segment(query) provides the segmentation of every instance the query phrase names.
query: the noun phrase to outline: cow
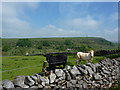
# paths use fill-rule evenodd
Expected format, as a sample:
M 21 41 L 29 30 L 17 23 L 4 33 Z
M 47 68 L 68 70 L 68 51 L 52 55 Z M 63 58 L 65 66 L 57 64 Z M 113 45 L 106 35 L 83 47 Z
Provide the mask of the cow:
M 81 52 L 77 52 L 77 58 L 76 62 L 77 66 L 79 61 L 80 62 L 82 60 L 86 60 L 87 62 L 91 62 L 93 57 L 94 57 L 94 51 L 92 50 L 87 53 Z
M 46 57 L 46 61 L 48 62 L 49 66 L 49 70 L 55 69 L 57 65 L 58 66 L 63 65 L 63 67 L 64 69 L 67 62 L 67 55 L 63 54 L 60 54 L 55 56 L 48 54 L 42 56 Z

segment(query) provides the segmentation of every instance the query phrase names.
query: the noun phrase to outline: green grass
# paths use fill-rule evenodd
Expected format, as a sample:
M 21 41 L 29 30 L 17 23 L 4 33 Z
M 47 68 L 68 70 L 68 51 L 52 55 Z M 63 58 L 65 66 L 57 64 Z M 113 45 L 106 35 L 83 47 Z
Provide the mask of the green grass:
M 32 75 L 32 74 L 41 72 L 42 68 L 42 64 L 45 59 L 43 56 L 17 56 L 13 57 L 3 57 L 2 60 L 2 71 L 15 69 L 19 69 L 18 70 L 9 71 L 5 72 L 2 73 L 2 79 L 5 80 L 3 79 L 8 79 L 12 80 L 15 76 L 22 75 Z M 23 68 L 25 69 L 20 69 L 21 67 L 22 68 Z M 26 68 L 23 67 L 29 67 L 27 68 Z M 40 66 L 35 66 L 38 65 Z M 35 67 L 30 67 L 33 66 Z
M 34 67 L 28 68 L 17 70 L 5 72 L 2 73 L 2 78 L 3 80 L 6 79 L 12 80 L 16 77 L 14 76 L 25 75 L 33 75 L 33 74 L 41 72 L 41 68 L 42 70 L 41 66 L 38 66 Z
M 30 57 L 26 56 L 16 56 L 14 57 L 3 57 L 2 60 L 2 70 L 4 71 L 5 70 L 9 70 L 13 69 L 26 67 L 31 66 L 38 65 L 42 63 L 45 59 L 43 56 L 28 56 Z
M 74 60 L 76 60 L 75 56 L 69 56 L 68 59 L 68 63 L 67 64 L 71 66 L 76 65 L 76 61 Z M 95 56 L 92 61 L 92 63 L 97 63 L 101 60 L 105 59 L 107 57 L 99 56 Z M 79 63 L 81 64 L 85 64 L 88 63 L 84 60 L 83 60 Z
M 40 73 L 42 69 L 42 65 L 44 60 L 45 62 L 45 57 L 41 56 L 11 56 L 9 57 L 3 57 L 2 60 L 2 71 L 6 71 L 7 72 L 3 72 L 2 75 L 2 80 L 7 79 L 12 80 L 16 77 L 14 76 L 23 75 L 32 75 L 36 73 Z M 76 61 L 74 60 L 76 60 L 76 56 L 74 55 L 70 55 L 69 54 L 68 59 L 67 65 L 74 66 L 72 65 L 76 65 Z M 96 63 L 105 58 L 106 57 L 101 57 L 95 56 L 92 62 L 92 63 Z M 86 64 L 86 61 L 81 61 L 81 64 Z M 7 71 L 5 70 L 11 70 L 13 69 L 17 69 L 19 70 Z M 29 68 L 24 68 L 24 67 L 28 67 Z M 39 66 L 35 66 L 36 65 L 40 65 Z M 34 67 L 32 67 L 30 66 L 34 66 Z M 23 69 L 20 69 L 21 68 Z
M 97 63 L 102 60 L 106 58 L 107 57 L 101 56 L 95 56 L 93 59 L 92 63 Z
M 120 54 L 113 54 L 111 55 L 106 55 L 105 57 L 110 58 L 113 59 L 111 58 L 116 58 L 120 57 Z

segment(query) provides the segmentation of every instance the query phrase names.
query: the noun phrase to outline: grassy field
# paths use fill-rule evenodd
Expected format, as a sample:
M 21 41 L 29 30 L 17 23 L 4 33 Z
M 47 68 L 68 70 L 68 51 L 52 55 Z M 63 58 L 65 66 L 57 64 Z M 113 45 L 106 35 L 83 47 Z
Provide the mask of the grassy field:
M 6 79 L 13 80 L 15 76 L 22 75 L 32 75 L 36 73 L 40 73 L 42 69 L 42 68 L 43 61 L 45 61 L 45 57 L 41 56 L 11 56 L 7 57 L 2 57 L 2 80 Z M 70 55 L 69 57 L 68 55 L 68 61 L 67 65 L 71 65 L 72 66 L 76 64 L 75 62 L 76 58 L 76 56 L 74 56 Z M 106 57 L 94 57 L 93 62 L 91 63 L 96 63 L 105 58 Z M 82 60 L 81 64 L 85 64 L 87 62 L 83 61 Z
M 2 77 L 3 81 L 4 79 L 8 79 L 12 80 L 15 76 L 20 75 L 31 75 L 35 73 L 39 73 L 41 70 L 42 64 L 45 59 L 43 56 L 28 56 L 30 57 L 26 56 L 15 56 L 11 57 L 3 57 L 2 60 L 2 72 L 3 70 Z

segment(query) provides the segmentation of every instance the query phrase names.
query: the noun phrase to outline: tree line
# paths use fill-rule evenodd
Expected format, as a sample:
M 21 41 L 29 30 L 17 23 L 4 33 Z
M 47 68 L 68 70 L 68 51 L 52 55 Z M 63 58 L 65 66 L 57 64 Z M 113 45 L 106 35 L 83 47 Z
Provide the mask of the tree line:
M 84 51 L 82 52 L 88 51 L 92 49 L 98 49 L 102 47 L 103 46 L 107 48 L 107 47 L 111 47 L 114 45 L 110 42 L 108 42 L 104 40 L 99 41 L 95 41 L 96 39 L 92 41 L 85 40 L 87 41 L 80 39 L 82 40 L 77 39 L 79 40 L 73 39 L 68 39 L 62 38 L 64 39 L 57 39 L 59 40 L 55 39 L 54 40 L 52 39 L 48 39 L 50 40 L 45 39 L 41 40 L 40 38 L 40 40 L 26 39 L 19 39 L 15 41 L 15 40 L 8 41 L 10 40 L 8 40 L 4 41 L 3 39 L 2 48 L 3 55 L 25 55 L 27 53 L 35 54 L 40 53 L 58 52 L 65 52 L 63 51 L 71 52 Z M 102 45 L 99 45 L 100 42 Z M 104 46 L 103 44 L 104 42 L 105 44 Z

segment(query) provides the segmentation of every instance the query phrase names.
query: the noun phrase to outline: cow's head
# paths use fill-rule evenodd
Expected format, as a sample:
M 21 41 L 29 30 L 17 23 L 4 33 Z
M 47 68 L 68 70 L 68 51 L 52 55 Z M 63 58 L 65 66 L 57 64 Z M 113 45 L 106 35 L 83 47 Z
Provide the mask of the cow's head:
M 92 50 L 89 52 L 91 55 L 91 57 L 94 57 L 94 50 Z

